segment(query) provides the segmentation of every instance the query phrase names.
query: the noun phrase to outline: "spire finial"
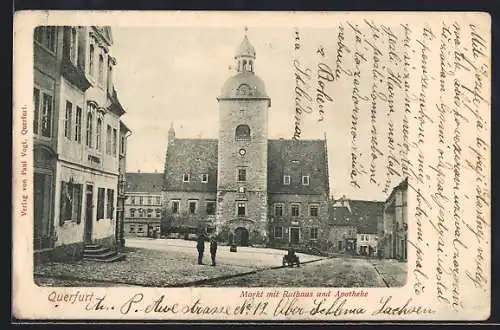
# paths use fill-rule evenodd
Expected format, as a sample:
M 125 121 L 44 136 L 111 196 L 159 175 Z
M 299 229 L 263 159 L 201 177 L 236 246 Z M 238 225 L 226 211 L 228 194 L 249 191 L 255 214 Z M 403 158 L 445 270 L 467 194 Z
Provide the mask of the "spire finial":
M 247 36 L 248 28 L 246 25 L 245 28 L 244 26 L 245 36 Z

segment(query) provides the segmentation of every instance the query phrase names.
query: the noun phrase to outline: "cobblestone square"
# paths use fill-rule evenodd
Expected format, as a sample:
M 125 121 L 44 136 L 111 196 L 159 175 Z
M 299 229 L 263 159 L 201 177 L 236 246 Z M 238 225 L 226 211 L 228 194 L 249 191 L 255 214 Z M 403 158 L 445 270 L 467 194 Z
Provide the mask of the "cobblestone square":
M 287 287 L 379 287 L 404 285 L 406 276 L 405 264 L 396 261 L 341 257 L 326 258 L 302 254 L 298 254 L 304 264 L 299 268 L 281 268 L 281 261 L 284 251 L 273 249 L 241 247 L 234 253 L 226 246 L 219 246 L 216 267 L 208 265 L 210 255 L 204 254 L 205 265 L 197 265 L 194 241 L 172 240 L 130 239 L 127 243 L 127 257 L 123 262 L 105 263 L 90 261 L 80 261 L 72 263 L 47 263 L 35 266 L 35 279 L 37 284 L 44 286 L 150 286 L 158 287 L 179 286 L 196 286 L 225 287 L 229 286 L 260 287 L 280 286 Z

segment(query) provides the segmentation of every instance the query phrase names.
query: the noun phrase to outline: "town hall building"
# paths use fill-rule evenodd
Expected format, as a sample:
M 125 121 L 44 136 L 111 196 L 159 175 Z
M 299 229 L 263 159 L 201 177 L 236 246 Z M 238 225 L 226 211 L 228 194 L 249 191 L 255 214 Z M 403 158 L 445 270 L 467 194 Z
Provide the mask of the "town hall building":
M 164 175 L 164 219 L 170 232 L 186 233 L 200 233 L 217 234 L 220 240 L 229 240 L 241 246 L 261 244 L 268 246 L 305 245 L 311 242 L 319 243 L 327 239 L 329 182 L 327 146 L 326 139 L 308 140 L 268 139 L 268 113 L 271 106 L 271 97 L 267 94 L 264 81 L 255 74 L 256 51 L 245 35 L 236 53 L 237 73 L 227 80 L 217 98 L 219 105 L 219 126 L 218 139 L 176 139 L 174 126 L 169 128 Z

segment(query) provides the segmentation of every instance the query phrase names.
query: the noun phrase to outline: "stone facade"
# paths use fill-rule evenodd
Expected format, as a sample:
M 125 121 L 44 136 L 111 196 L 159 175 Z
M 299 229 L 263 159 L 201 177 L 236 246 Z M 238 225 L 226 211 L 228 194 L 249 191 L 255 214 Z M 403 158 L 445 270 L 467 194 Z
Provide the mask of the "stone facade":
M 378 241 L 379 249 L 382 257 L 407 261 L 408 230 L 407 199 L 408 182 L 407 178 L 394 188 L 385 203 L 383 218 L 380 220 Z
M 163 207 L 163 196 L 162 192 L 163 182 L 163 175 L 160 173 L 143 173 L 139 172 L 135 173 L 127 172 L 126 177 L 127 183 L 125 191 L 126 197 L 124 207 L 124 237 L 161 237 L 161 227 Z
M 34 118 L 33 122 L 34 150 L 34 244 L 35 260 L 43 259 L 80 258 L 84 244 L 102 242 L 114 247 L 116 240 L 117 217 L 116 212 L 118 193 L 119 161 L 118 141 L 121 128 L 120 118 L 125 112 L 118 100 L 111 73 L 116 62 L 110 49 L 113 43 L 110 27 L 82 26 L 40 26 L 34 30 Z
M 328 235 L 326 224 L 328 216 L 328 197 L 329 191 L 326 140 L 268 140 L 268 112 L 272 102 L 266 91 L 264 82 L 254 73 L 255 51 L 245 36 L 235 56 L 237 73 L 227 80 L 217 98 L 219 105 L 219 126 L 218 139 L 180 139 L 175 136 L 175 130 L 170 127 L 165 164 L 165 216 L 170 224 L 170 229 L 178 232 L 211 231 L 214 227 L 219 239 L 242 245 L 286 246 L 290 242 L 297 246 L 312 243 L 326 242 Z M 215 216 L 204 213 L 203 207 L 190 215 L 189 200 L 198 200 L 200 204 L 215 201 L 216 207 Z M 188 212 L 171 215 L 173 202 Z M 282 213 L 276 213 L 274 204 L 282 204 Z

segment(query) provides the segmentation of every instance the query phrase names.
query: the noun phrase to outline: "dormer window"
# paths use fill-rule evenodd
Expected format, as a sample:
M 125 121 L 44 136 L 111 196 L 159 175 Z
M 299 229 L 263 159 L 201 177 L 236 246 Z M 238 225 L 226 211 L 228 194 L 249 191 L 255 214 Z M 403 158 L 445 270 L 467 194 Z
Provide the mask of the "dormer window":
M 183 176 L 183 182 L 188 182 L 190 181 L 190 177 L 189 173 L 184 173 Z
M 284 175 L 283 178 L 283 184 L 286 185 L 290 185 L 290 175 Z
M 239 193 L 245 193 L 245 187 L 239 187 Z
M 208 174 L 202 174 L 201 177 L 201 182 L 203 183 L 207 183 L 208 181 Z
M 302 185 L 309 185 L 309 176 L 302 176 Z

